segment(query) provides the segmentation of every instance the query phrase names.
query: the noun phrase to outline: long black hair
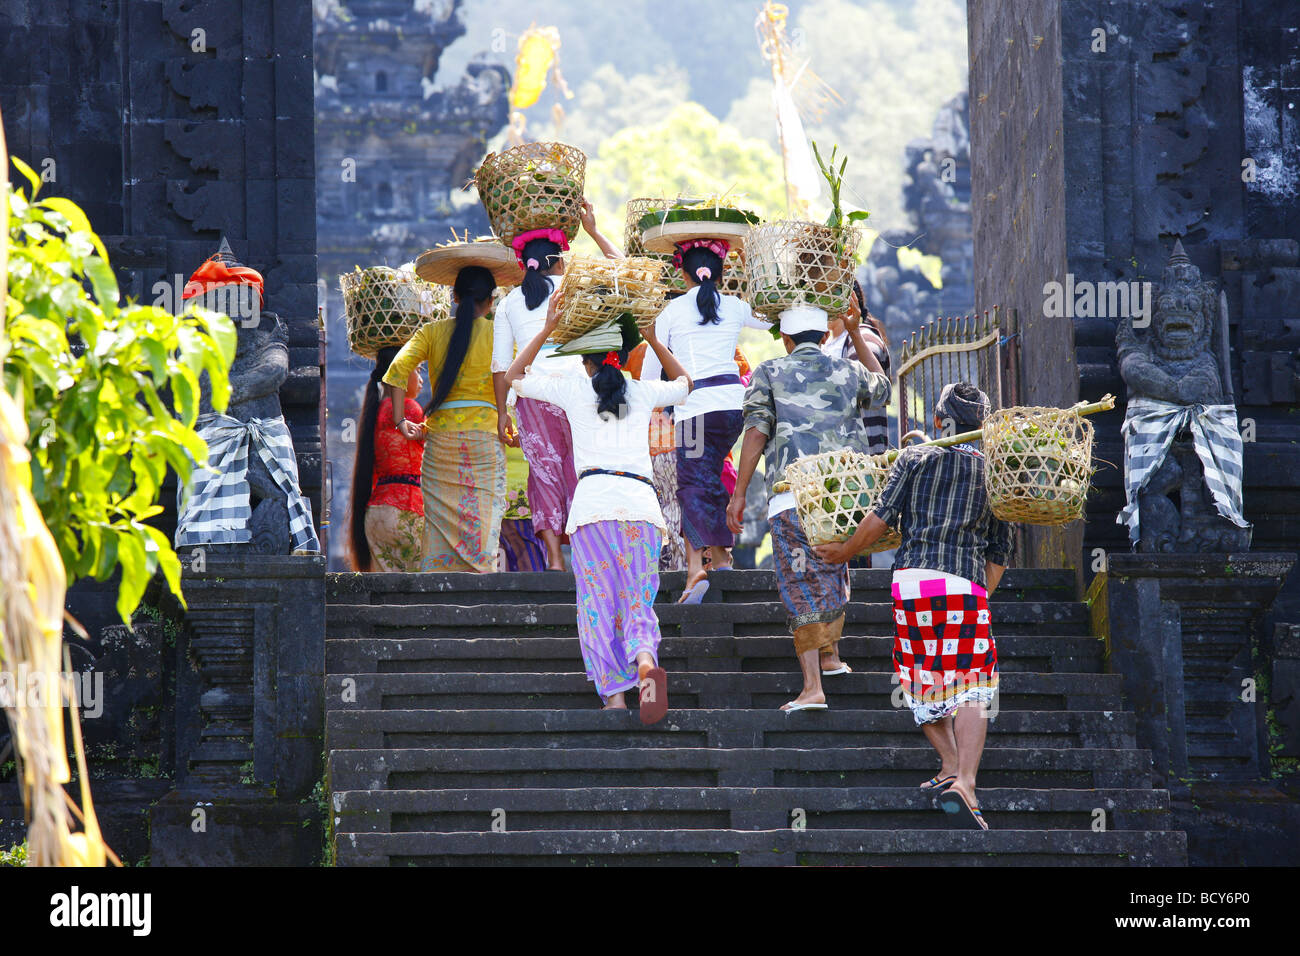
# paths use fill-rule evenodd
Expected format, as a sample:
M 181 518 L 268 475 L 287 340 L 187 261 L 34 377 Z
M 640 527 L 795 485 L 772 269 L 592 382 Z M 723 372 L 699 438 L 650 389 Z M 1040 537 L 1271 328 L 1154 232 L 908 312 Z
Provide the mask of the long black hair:
M 627 412 L 627 379 L 620 369 L 625 366 L 630 352 L 637 344 L 640 337 L 634 321 L 627 315 L 621 320 L 622 334 L 622 346 L 616 353 L 620 368 L 604 364 L 610 353 L 596 353 L 583 355 L 583 361 L 592 372 L 591 381 L 597 400 L 597 412 L 602 418 L 608 413 L 621 420 Z
M 537 308 L 550 294 L 553 288 L 553 280 L 545 272 L 554 266 L 562 250 L 558 244 L 547 239 L 537 238 L 531 240 L 524 245 L 522 252 L 525 269 L 521 287 L 526 306 L 531 310 Z M 531 259 L 539 264 L 534 268 L 528 265 Z
M 361 411 L 350 496 L 348 524 L 351 558 L 354 569 L 358 571 L 369 571 L 372 566 L 372 555 L 365 529 L 365 515 L 372 491 L 375 462 L 375 437 L 378 421 L 379 407 L 382 401 L 382 380 L 399 350 L 396 346 L 378 349 L 375 365 L 367 382 Z
M 699 285 L 696 297 L 696 305 L 702 317 L 700 324 L 717 324 L 720 320 L 718 313 L 721 297 L 716 285 L 722 274 L 723 266 L 722 258 L 706 247 L 696 246 L 683 253 L 681 259 L 681 268 L 691 281 L 698 281 Z M 698 272 L 702 269 L 708 270 L 702 277 Z
M 446 356 L 433 389 L 431 401 L 424 409 L 426 416 L 430 414 L 446 400 L 459 374 L 469 348 L 478 306 L 489 299 L 496 288 L 495 278 L 490 270 L 481 266 L 467 266 L 460 270 L 453 288 L 457 303 L 454 315 L 454 328 L 449 342 Z

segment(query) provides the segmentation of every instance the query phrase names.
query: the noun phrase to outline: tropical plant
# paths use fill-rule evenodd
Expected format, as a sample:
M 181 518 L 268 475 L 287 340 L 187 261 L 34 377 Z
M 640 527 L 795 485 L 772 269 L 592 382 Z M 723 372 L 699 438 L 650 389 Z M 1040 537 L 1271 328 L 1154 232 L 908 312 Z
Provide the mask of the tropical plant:
M 160 307 L 123 302 L 103 244 L 78 205 L 63 197 L 36 198 L 41 182 L 29 166 L 14 157 L 13 163 L 31 183 L 30 196 L 11 186 L 7 191 L 9 222 L 8 292 L 0 348 L 4 386 L 27 415 L 33 496 L 57 544 L 69 584 L 84 576 L 103 581 L 121 568 L 116 608 L 127 623 L 153 574 L 160 568 L 171 591 L 181 598 L 179 560 L 166 534 L 146 523 L 163 511 L 157 501 L 169 466 L 184 483 L 197 463 L 207 461 L 207 446 L 194 429 L 200 408 L 201 378 L 206 372 L 213 407 L 224 411 L 229 399 L 228 371 L 236 348 L 236 330 L 227 316 L 196 308 L 177 316 Z
M 829 187 L 831 206 L 825 225 L 832 228 L 839 229 L 860 221 L 864 221 L 871 215 L 868 211 L 860 210 L 844 213 L 841 203 L 841 195 L 848 159 L 847 154 L 837 170 L 835 166 L 837 157 L 838 145 L 833 145 L 829 161 L 824 161 L 815 140 L 812 147 L 815 159 Z

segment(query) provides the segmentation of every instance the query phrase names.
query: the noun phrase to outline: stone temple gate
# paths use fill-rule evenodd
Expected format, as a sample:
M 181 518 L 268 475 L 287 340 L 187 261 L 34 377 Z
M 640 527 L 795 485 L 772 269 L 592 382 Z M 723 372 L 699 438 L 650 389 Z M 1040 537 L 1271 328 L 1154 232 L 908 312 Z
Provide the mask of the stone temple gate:
M 1045 307 L 1049 283 L 1157 282 L 1176 239 L 1194 264 L 1227 295 L 1227 375 L 1240 420 L 1252 424 L 1245 450 L 1245 512 L 1254 529 L 1250 554 L 1135 556 L 1114 516 L 1124 503 L 1121 470 L 1102 468 L 1085 525 L 1031 534 L 1031 564 L 1069 571 L 1075 600 L 1088 594 L 1094 634 L 1107 638 L 1108 662 L 1136 715 L 1137 744 L 1153 755 L 1156 785 L 1170 790 L 1174 829 L 1187 831 L 1192 862 L 1279 862 L 1297 822 L 1295 768 L 1300 760 L 1300 579 L 1289 554 L 1300 540 L 1300 316 L 1300 10 L 1266 0 L 1016 0 L 969 0 L 970 123 L 975 305 L 1016 314 L 1021 403 L 1061 405 L 1109 391 L 1122 397 L 1116 412 L 1097 419 L 1099 459 L 1120 464 L 1124 389 L 1115 348 L 1117 316 Z M 287 323 L 290 372 L 280 395 L 315 516 L 323 516 L 322 344 L 317 318 L 318 249 L 337 259 L 357 242 L 356 229 L 325 244 L 317 231 L 317 196 L 340 221 L 358 210 L 319 184 L 318 93 L 330 135 L 341 143 L 355 88 L 320 89 L 308 0 L 12 0 L 0 7 L 0 102 L 10 151 L 49 175 L 48 190 L 80 203 L 107 242 L 124 292 L 148 300 L 157 284 L 187 274 L 226 236 L 238 257 L 266 276 L 267 302 Z M 71 610 L 102 640 L 78 645 L 81 665 L 106 671 L 115 688 L 105 721 L 88 729 L 93 762 L 104 770 L 95 792 L 109 839 L 126 858 L 154 862 L 307 862 L 320 856 L 324 805 L 326 572 L 322 558 L 241 554 L 187 574 L 190 614 L 163 605 L 130 643 L 113 630 L 110 591 L 80 586 L 70 597 Z M 503 76 L 483 71 L 437 101 L 473 140 L 491 133 Z M 385 49 L 380 23 L 411 16 L 410 0 L 365 0 L 331 36 L 329 52 Z M 185 825 L 192 805 L 205 802 L 228 824 L 229 839 L 191 840 Z M 454 3 L 439 5 L 426 60 L 461 33 Z M 1234 602 L 1234 642 L 1203 627 L 1217 603 Z M 1175 654 L 1181 678 L 1145 679 L 1157 654 Z M 16 790 L 0 771 L 0 818 L 13 821 Z M 1246 851 L 1222 842 L 1228 828 L 1255 835 Z M 1258 689 L 1252 704 L 1233 696 L 1245 679 Z M 435 203 L 426 218 L 450 223 L 456 215 Z M 393 206 L 390 194 L 374 187 L 370 207 Z M 450 149 L 457 173 L 470 159 Z

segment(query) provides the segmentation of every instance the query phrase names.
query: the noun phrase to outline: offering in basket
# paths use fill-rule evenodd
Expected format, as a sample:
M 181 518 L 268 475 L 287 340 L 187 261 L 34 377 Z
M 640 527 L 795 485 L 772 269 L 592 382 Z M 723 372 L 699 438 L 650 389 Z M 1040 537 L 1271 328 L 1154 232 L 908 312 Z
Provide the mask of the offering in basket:
M 846 449 L 801 458 L 790 464 L 785 471 L 785 482 L 794 495 L 801 528 L 812 546 L 846 541 L 856 532 L 888 480 L 888 464 L 884 456 L 872 456 Z M 891 530 L 868 549 L 868 553 L 890 550 L 901 542 L 897 532 Z
M 654 322 L 664 305 L 665 290 L 661 280 L 665 264 L 662 260 L 636 256 L 619 259 L 574 255 L 566 256 L 565 274 L 558 295 L 560 299 L 559 323 L 550 340 L 562 345 L 609 322 L 628 316 L 642 329 Z
M 1082 517 L 1093 469 L 1091 462 L 1093 427 L 1077 410 L 1035 407 L 1012 407 L 991 413 L 983 424 L 984 453 L 986 460 L 986 483 L 992 511 L 1001 520 L 1049 526 L 1067 523 Z
M 449 299 L 445 289 L 424 281 L 412 273 L 386 267 L 358 268 L 339 277 L 344 300 L 349 348 L 357 354 L 372 359 L 380 348 L 404 345 L 421 325 L 449 315 Z
M 475 176 L 475 182 L 495 234 L 506 247 L 520 234 L 538 229 L 560 229 L 571 242 L 580 228 L 583 205 L 586 156 L 580 149 L 563 143 L 530 143 L 487 155 Z

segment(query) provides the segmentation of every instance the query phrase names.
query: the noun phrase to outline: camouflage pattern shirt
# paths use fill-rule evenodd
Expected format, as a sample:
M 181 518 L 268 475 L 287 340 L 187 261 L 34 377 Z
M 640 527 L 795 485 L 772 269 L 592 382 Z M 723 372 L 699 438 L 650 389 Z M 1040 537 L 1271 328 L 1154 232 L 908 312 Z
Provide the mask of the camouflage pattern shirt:
M 773 485 L 783 477 L 786 467 L 797 458 L 847 448 L 868 453 L 868 437 L 863 424 L 863 413 L 870 408 L 883 407 L 888 401 L 891 383 L 887 376 L 867 370 L 863 365 L 824 354 L 815 342 L 798 345 L 789 355 L 764 361 L 754 371 L 743 402 L 744 429 L 755 428 L 768 437 L 764 453 L 768 498 L 774 497 Z

